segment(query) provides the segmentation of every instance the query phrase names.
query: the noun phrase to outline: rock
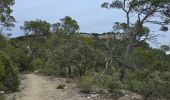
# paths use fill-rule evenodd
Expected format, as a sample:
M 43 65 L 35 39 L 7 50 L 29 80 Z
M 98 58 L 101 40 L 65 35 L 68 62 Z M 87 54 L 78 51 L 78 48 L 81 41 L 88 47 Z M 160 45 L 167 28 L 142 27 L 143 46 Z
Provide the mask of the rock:
M 91 97 L 93 98 L 97 98 L 100 94 L 92 94 Z
M 88 96 L 87 99 L 88 99 L 92 98 Z
M 40 71 L 35 71 L 33 72 L 38 73 Z
M 66 86 L 65 85 L 64 89 L 68 89 L 70 87 Z
M 65 89 L 66 85 L 64 84 L 62 84 L 58 86 L 57 89 Z
M 135 94 L 137 95 L 133 95 L 132 98 L 132 100 L 142 100 L 143 99 L 142 96 Z
M 142 96 L 136 93 L 130 92 L 132 91 L 122 90 L 122 93 L 125 95 L 121 97 L 117 100 L 144 100 Z
M 0 94 L 4 94 L 5 92 L 4 91 L 0 91 Z

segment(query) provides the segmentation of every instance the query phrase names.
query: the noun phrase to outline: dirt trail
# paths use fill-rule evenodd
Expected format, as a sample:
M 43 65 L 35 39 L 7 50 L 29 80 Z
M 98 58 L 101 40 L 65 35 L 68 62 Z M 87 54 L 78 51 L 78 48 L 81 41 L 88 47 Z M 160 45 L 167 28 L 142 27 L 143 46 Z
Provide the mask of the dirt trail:
M 87 100 L 87 97 L 79 92 L 79 91 L 75 86 L 74 84 L 70 83 L 66 83 L 66 79 L 62 78 L 54 78 L 41 76 L 34 74 L 27 74 L 22 76 L 21 75 L 21 79 L 20 92 L 13 94 L 10 95 L 5 99 L 10 100 Z M 57 89 L 57 86 L 63 84 L 67 85 L 65 89 Z
M 24 74 L 26 75 L 21 75 L 21 81 L 20 88 L 20 92 L 15 93 L 7 95 L 6 98 L 6 100 L 114 100 L 113 98 L 107 99 L 104 96 L 104 98 L 101 96 L 97 96 L 96 94 L 92 94 L 86 95 L 79 92 L 80 90 L 76 87 L 75 83 L 66 83 L 66 79 L 65 78 L 61 78 L 47 77 L 39 75 L 33 74 Z M 144 100 L 142 99 L 135 99 L 137 98 L 141 98 L 140 96 L 134 93 L 129 92 L 125 91 L 124 91 L 125 96 L 122 97 L 116 100 Z M 57 89 L 58 86 L 64 84 L 65 86 L 65 88 L 63 89 Z

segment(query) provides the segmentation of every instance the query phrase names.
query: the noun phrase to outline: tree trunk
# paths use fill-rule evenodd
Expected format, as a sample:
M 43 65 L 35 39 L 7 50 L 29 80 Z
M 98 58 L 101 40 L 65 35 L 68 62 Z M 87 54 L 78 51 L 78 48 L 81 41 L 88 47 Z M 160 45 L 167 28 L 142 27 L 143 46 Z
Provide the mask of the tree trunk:
M 80 68 L 79 73 L 79 75 L 82 76 L 82 70 Z
M 123 63 L 123 64 L 120 71 L 120 81 L 123 82 L 124 80 L 124 79 L 126 72 L 128 61 L 129 53 L 131 49 L 131 45 L 129 44 L 126 48 L 126 50 L 124 54 Z
M 131 47 L 131 46 L 129 43 L 128 46 L 127 46 L 123 56 L 123 65 L 121 66 L 120 73 L 120 81 L 123 82 L 124 80 L 124 79 L 126 72 L 128 61 L 129 54 Z M 133 35 L 130 28 L 130 22 L 129 11 L 126 12 L 127 22 L 127 31 L 128 29 L 127 34 L 130 39 L 134 36 Z M 123 2 L 125 3 L 125 1 Z M 124 5 L 125 5 L 126 4 L 124 4 Z
M 72 74 L 71 66 L 68 66 L 68 71 L 69 77 L 72 77 L 71 73 Z
M 82 69 L 80 69 L 79 74 L 80 76 L 84 76 L 85 74 L 84 70 Z
M 102 73 L 101 72 L 100 78 L 102 78 L 104 73 L 106 72 L 109 66 L 109 65 L 112 61 L 109 62 L 109 60 L 111 60 L 109 57 L 105 56 L 105 60 L 106 64 L 105 62 L 105 68 Z

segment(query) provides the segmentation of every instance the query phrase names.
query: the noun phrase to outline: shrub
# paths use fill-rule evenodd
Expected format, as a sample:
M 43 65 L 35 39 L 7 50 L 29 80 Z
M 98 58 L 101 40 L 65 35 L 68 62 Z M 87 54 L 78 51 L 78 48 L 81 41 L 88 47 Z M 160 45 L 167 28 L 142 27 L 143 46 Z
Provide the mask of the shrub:
M 34 70 L 38 70 L 38 69 L 42 68 L 43 64 L 43 63 L 42 59 L 38 58 L 37 58 L 32 61 L 32 65 Z
M 93 91 L 94 88 L 92 87 L 96 84 L 95 83 L 92 77 L 87 76 L 83 76 L 81 77 L 77 80 L 77 82 L 78 84 L 82 90 L 81 91 L 85 93 L 89 93 Z
M 6 70 L 5 77 L 5 82 L 4 80 L 5 86 L 7 86 L 10 90 L 15 91 L 16 91 L 18 87 L 20 82 L 19 83 L 19 78 L 17 69 L 12 67 L 8 67 Z
M 130 68 L 128 69 L 127 78 L 127 85 L 129 90 L 142 94 L 145 98 L 147 100 L 170 99 L 170 97 L 168 93 L 170 93 L 170 89 L 168 87 L 170 84 L 170 74 L 166 74 L 170 72 L 170 68 L 168 60 L 169 58 L 162 52 L 158 50 L 138 48 L 137 48 L 132 51 L 129 61 L 129 64 Z
M 4 54 L 6 53 L 0 52 L 0 60 L 1 68 L 2 68 L 1 70 L 2 74 L 1 72 L 0 77 L 2 84 L 1 82 L 1 87 L 3 90 L 5 86 L 6 87 L 10 90 L 12 91 L 16 91 L 19 85 L 19 81 L 18 72 L 17 68 L 16 68 L 7 55 Z
M 118 78 L 117 74 L 118 75 L 116 72 L 113 76 L 108 75 L 104 75 L 103 78 L 102 83 L 104 87 L 103 88 L 107 89 L 109 93 L 114 94 L 112 95 L 115 99 L 124 95 L 123 94 L 121 91 L 120 91 L 122 87 L 120 82 L 119 82 Z
M 58 75 L 54 67 L 47 66 L 43 68 L 40 70 L 40 74 L 41 73 L 48 76 L 55 75 L 53 76 Z
M 6 88 L 2 82 L 0 82 L 0 91 L 2 91 L 6 90 Z M 0 98 L 0 100 L 1 100 L 1 99 Z
M 19 71 L 22 72 L 29 70 L 33 70 L 32 65 L 31 67 L 31 63 L 32 59 L 31 54 L 26 51 L 24 50 L 26 49 L 23 49 L 22 45 L 21 48 L 15 48 L 13 47 L 9 48 L 5 48 L 8 50 L 3 50 L 7 52 L 7 53 L 10 57 L 13 63 L 15 63 L 18 68 Z
M 66 67 L 62 67 L 57 64 L 53 63 L 46 63 L 45 67 L 43 67 L 40 71 L 41 73 L 47 75 L 52 76 L 50 75 L 59 76 L 66 76 L 67 75 L 67 71 Z
M 0 100 L 5 100 L 5 97 L 4 96 L 0 94 Z
M 5 67 L 1 60 L 0 61 L 0 82 L 4 79 L 5 75 Z
M 169 95 L 170 89 L 168 87 L 170 84 L 170 75 L 166 74 L 168 73 L 152 72 L 154 73 L 151 73 L 146 77 L 142 80 L 137 80 L 138 73 L 133 74 L 129 80 L 128 78 L 128 84 L 127 82 L 129 90 L 142 94 L 145 98 L 145 100 L 151 100 L 166 99 L 164 98 L 168 99 L 170 98 Z
M 111 93 L 115 93 L 113 92 L 117 90 L 119 89 L 120 89 L 120 87 L 119 82 L 112 79 L 113 78 L 108 78 L 107 80 L 106 78 L 105 84 L 105 88 L 109 89 L 110 94 Z

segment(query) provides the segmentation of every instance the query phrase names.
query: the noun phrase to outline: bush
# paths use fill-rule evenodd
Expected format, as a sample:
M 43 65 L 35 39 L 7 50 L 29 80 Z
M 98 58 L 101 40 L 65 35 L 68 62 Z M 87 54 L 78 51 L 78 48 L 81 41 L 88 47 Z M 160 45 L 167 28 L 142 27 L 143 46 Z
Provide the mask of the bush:
M 10 46 L 4 50 L 10 57 L 14 65 L 15 63 L 16 65 L 17 66 L 19 71 L 22 72 L 29 70 L 33 70 L 32 66 L 31 65 L 32 57 L 30 56 L 33 56 L 24 49 L 22 49 L 27 47 L 23 47 L 20 45 L 22 47 L 18 48 L 15 48 L 11 46 Z
M 119 84 L 118 80 L 114 80 L 113 77 L 109 76 L 111 77 L 104 78 L 106 79 L 103 81 L 103 83 L 106 89 L 107 88 L 108 89 L 110 93 L 115 93 L 113 92 L 117 90 L 120 89 L 120 82 Z
M 4 82 L 6 87 L 8 87 L 9 90 L 16 91 L 18 87 L 20 82 L 19 83 L 19 78 L 17 69 L 12 67 L 9 67 L 6 69 L 5 80 Z
M 0 100 L 5 100 L 5 97 L 4 96 L 0 94 Z
M 93 78 L 88 76 L 84 76 L 80 77 L 77 81 L 78 84 L 82 90 L 81 91 L 81 92 L 88 93 L 92 92 L 94 89 L 94 87 L 95 83 Z
M 129 90 L 132 91 L 142 94 L 144 96 L 145 100 L 154 100 L 163 99 L 167 98 L 165 99 L 170 99 L 170 98 L 169 94 L 170 90 L 168 87 L 170 84 L 170 75 L 166 73 L 154 72 L 152 73 L 151 73 L 146 77 L 142 79 L 144 80 L 139 80 L 137 79 L 138 75 L 138 73 L 136 73 L 132 75 L 130 75 L 132 76 L 127 78 L 129 78 L 128 80 L 128 84 L 127 82 Z
M 137 48 L 132 51 L 129 61 L 129 65 L 131 69 L 128 69 L 127 77 L 127 85 L 129 90 L 132 91 L 139 93 L 145 97 L 145 100 L 150 100 L 167 99 L 169 100 L 170 98 L 169 94 L 167 93 L 170 93 L 170 88 L 168 87 L 170 84 L 170 74 L 168 74 L 170 71 L 169 61 L 169 57 L 165 55 L 166 54 L 158 50 L 149 49 Z
M 0 82 L 4 79 L 5 75 L 5 67 L 1 60 L 0 61 Z
M 58 75 L 58 74 L 55 68 L 53 67 L 47 66 L 43 68 L 40 70 L 40 74 L 41 73 L 45 75 L 50 76 L 55 75 L 53 76 L 57 75 Z
M 38 58 L 37 58 L 33 60 L 32 63 L 33 69 L 36 70 L 41 69 L 43 67 L 43 63 L 42 59 Z
M 0 82 L 0 91 L 5 91 L 6 89 L 6 88 L 2 82 Z M 0 98 L 0 100 L 1 100 L 1 99 Z
M 57 76 L 66 76 L 67 75 L 67 71 L 66 67 L 62 67 L 54 63 L 46 63 L 45 67 L 43 67 L 40 71 L 40 73 L 50 76 L 52 75 Z
M 109 75 L 104 75 L 102 80 L 101 83 L 103 84 L 103 88 L 108 90 L 109 93 L 114 94 L 112 95 L 115 99 L 124 95 L 123 94 L 120 90 L 121 90 L 122 86 L 118 79 L 118 73 L 114 73 L 114 75 L 113 76 Z
M 2 68 L 1 70 L 0 79 L 2 83 L 0 85 L 2 86 L 0 86 L 2 90 L 4 90 L 4 86 L 5 87 L 12 91 L 16 91 L 19 85 L 19 81 L 18 72 L 17 68 L 16 68 L 7 55 L 4 54 L 6 53 L 0 52 L 0 60 L 1 68 Z

